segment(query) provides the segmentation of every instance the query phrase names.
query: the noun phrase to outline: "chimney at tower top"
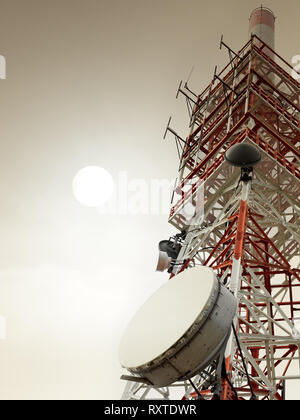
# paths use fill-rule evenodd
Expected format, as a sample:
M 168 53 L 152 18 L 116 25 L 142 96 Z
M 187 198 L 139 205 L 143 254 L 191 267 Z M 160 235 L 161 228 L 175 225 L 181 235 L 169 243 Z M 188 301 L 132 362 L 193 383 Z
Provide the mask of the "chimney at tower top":
M 251 14 L 250 18 L 249 33 L 249 38 L 251 35 L 255 35 L 258 37 L 273 50 L 275 49 L 275 17 L 272 11 L 265 7 L 261 6 L 261 7 L 254 9 Z

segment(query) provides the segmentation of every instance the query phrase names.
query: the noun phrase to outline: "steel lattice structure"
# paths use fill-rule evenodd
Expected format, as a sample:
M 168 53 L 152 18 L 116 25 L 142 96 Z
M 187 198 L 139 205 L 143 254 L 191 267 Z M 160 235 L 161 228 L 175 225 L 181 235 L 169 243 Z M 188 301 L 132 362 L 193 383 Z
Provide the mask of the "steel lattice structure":
M 299 243 L 300 239 L 300 85 L 291 75 L 291 66 L 257 36 L 253 35 L 248 43 L 236 54 L 225 44 L 229 52 L 230 62 L 219 74 L 215 73 L 212 83 L 199 95 L 195 95 L 186 84 L 178 92 L 184 95 L 190 112 L 190 133 L 185 141 L 168 126 L 167 130 L 173 132 L 180 155 L 179 175 L 173 196 L 169 222 L 181 232 L 185 232 L 185 239 L 172 274 L 200 264 L 212 267 L 223 284 L 230 283 L 234 259 L 240 258 L 241 266 L 237 291 L 239 307 L 236 323 L 237 339 L 232 337 L 231 355 L 226 359 L 226 368 L 230 381 L 221 380 L 221 399 L 248 399 L 254 396 L 260 399 L 284 399 L 284 380 L 300 378 L 300 335 L 295 326 L 295 321 L 300 315 L 300 303 L 297 299 L 297 289 L 300 285 Z M 146 398 L 156 392 L 159 398 L 170 398 L 173 389 L 180 388 L 184 399 L 213 399 L 217 385 L 217 360 L 190 382 L 177 383 L 165 389 L 154 389 L 144 383 L 128 382 L 123 398 Z M 228 165 L 223 156 L 232 145 L 244 142 L 255 145 L 262 153 L 262 160 L 255 169 L 245 199 L 239 169 Z M 197 192 L 204 187 L 204 213 L 201 218 L 195 216 L 190 222 L 185 214 L 186 206 L 193 207 L 197 214 Z

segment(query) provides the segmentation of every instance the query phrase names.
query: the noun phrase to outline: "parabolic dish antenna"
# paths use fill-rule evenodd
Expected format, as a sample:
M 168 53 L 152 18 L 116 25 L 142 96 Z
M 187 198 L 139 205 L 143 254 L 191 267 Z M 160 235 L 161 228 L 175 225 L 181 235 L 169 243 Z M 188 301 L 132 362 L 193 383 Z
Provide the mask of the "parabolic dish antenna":
M 121 365 L 133 374 L 146 379 L 158 387 L 166 386 L 180 379 L 187 379 L 206 367 L 219 353 L 227 339 L 231 324 L 236 312 L 237 303 L 235 298 L 226 287 L 220 284 L 211 268 L 202 266 L 186 270 L 172 278 L 151 296 L 132 319 L 121 341 L 119 352 L 120 361 Z
M 261 155 L 258 149 L 250 144 L 246 143 L 240 143 L 231 147 L 225 154 L 225 160 L 231 165 L 236 167 L 245 168 L 252 168 L 261 161 Z

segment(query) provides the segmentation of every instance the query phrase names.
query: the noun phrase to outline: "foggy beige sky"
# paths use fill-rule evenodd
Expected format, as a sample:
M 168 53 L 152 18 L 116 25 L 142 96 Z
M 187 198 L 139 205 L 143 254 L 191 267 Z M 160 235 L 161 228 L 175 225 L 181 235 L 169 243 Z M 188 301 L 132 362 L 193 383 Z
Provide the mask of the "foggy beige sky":
M 88 165 L 102 165 L 116 180 L 120 171 L 128 171 L 128 178 L 162 178 L 173 179 L 177 173 L 177 154 L 172 138 L 162 139 L 168 118 L 173 115 L 173 125 L 183 136 L 187 135 L 187 114 L 184 101 L 174 99 L 179 82 L 186 79 L 194 66 L 189 85 L 199 93 L 212 79 L 215 64 L 220 68 L 227 60 L 226 52 L 219 50 L 220 35 L 236 51 L 248 40 L 248 19 L 251 11 L 262 3 L 255 1 L 228 0 L 210 2 L 199 0 L 0 0 L 0 52 L 7 61 L 7 79 L 0 82 L 1 124 L 0 189 L 2 200 L 0 210 L 0 313 L 7 321 L 7 339 L 0 341 L 0 399 L 119 399 L 125 384 L 118 380 L 122 372 L 118 362 L 118 345 L 125 325 L 142 302 L 167 279 L 168 275 L 155 273 L 157 243 L 172 232 L 165 215 L 104 215 L 95 209 L 84 207 L 77 202 L 72 193 L 72 180 L 79 169 Z M 299 32 L 300 4 L 298 0 L 275 0 L 263 2 L 276 14 L 276 49 L 289 63 L 294 55 L 300 55 Z M 299 382 L 288 386 L 288 397 L 299 399 Z

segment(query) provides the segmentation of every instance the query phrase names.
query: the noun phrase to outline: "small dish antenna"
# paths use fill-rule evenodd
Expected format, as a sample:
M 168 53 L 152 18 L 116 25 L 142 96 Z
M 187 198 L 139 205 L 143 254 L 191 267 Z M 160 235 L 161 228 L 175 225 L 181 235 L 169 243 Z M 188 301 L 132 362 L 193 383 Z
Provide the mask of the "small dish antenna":
M 232 146 L 225 154 L 225 159 L 229 164 L 233 166 L 247 169 L 252 168 L 256 165 L 261 161 L 261 154 L 257 148 L 247 143 L 242 143 Z

